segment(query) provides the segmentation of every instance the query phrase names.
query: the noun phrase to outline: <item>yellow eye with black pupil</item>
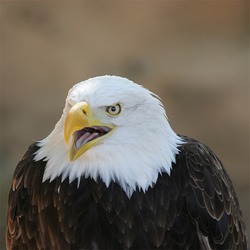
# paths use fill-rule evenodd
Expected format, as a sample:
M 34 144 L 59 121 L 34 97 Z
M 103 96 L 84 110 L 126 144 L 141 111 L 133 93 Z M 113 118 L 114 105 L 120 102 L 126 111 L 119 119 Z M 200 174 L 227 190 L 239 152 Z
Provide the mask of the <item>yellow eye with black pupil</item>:
M 106 108 L 106 111 L 109 115 L 114 116 L 118 115 L 118 113 L 119 115 L 121 111 L 121 107 L 120 104 L 117 104 L 109 106 Z

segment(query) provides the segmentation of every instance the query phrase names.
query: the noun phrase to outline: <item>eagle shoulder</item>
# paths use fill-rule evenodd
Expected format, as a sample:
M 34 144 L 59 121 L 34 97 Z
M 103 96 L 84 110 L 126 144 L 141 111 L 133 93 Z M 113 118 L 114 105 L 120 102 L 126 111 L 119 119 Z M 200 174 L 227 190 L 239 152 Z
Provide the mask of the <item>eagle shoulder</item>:
M 218 157 L 213 153 L 209 147 L 189 137 L 182 136 L 185 142 L 184 144 L 180 146 L 180 152 L 176 160 L 176 165 L 184 171 L 186 177 L 184 190 L 184 194 L 186 198 L 187 213 L 196 224 L 198 236 L 200 234 L 200 239 L 207 239 L 202 244 L 209 244 L 212 249 L 222 246 L 226 249 L 247 249 L 246 242 L 245 228 L 242 215 L 237 197 L 231 180 Z
M 34 162 L 34 155 L 39 148 L 35 142 L 28 149 L 14 171 L 12 182 L 9 194 L 7 215 L 6 238 L 6 245 L 7 249 L 41 249 L 46 248 L 48 241 L 53 243 L 49 246 L 59 248 L 62 246 L 63 242 L 56 242 L 56 237 L 51 236 L 49 240 L 44 233 L 45 231 L 50 232 L 57 230 L 52 228 L 58 223 L 53 223 L 58 217 L 53 208 L 52 199 L 51 200 L 53 190 L 49 188 L 45 189 L 46 185 L 42 185 L 42 179 L 46 162 L 46 161 Z

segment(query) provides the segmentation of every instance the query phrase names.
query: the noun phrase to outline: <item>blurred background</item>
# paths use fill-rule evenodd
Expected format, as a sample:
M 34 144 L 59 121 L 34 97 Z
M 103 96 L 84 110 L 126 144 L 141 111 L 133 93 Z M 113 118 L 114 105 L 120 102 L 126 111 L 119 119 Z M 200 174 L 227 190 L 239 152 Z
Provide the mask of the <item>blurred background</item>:
M 249 1 L 238 1 L 1 1 L 1 177 L 0 202 L 1 243 L 0 248 L 5 249 L 4 240 L 8 191 L 14 169 L 28 147 L 32 142 L 46 137 L 60 118 L 68 90 L 76 83 L 94 76 L 107 74 L 123 76 L 143 85 L 160 96 L 166 108 L 170 123 L 176 132 L 194 137 L 211 147 L 222 161 L 234 184 L 249 231 L 249 89 Z

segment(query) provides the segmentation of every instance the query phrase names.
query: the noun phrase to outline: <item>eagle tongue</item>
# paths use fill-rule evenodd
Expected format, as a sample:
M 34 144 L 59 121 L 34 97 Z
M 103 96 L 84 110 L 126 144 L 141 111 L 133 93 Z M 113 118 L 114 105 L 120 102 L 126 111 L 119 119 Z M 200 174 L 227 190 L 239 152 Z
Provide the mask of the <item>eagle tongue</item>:
M 94 133 L 86 132 L 78 139 L 77 139 L 75 143 L 76 149 L 78 149 L 83 145 L 87 143 L 89 141 L 90 141 L 99 135 L 99 133 L 95 132 Z

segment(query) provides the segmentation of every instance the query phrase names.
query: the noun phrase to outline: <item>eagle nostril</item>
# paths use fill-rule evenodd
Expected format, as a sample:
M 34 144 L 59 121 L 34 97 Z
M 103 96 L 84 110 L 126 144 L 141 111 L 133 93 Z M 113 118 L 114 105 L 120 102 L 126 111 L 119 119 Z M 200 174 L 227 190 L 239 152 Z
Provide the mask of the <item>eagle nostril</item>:
M 84 109 L 82 109 L 82 112 L 86 115 L 87 115 L 87 111 Z

